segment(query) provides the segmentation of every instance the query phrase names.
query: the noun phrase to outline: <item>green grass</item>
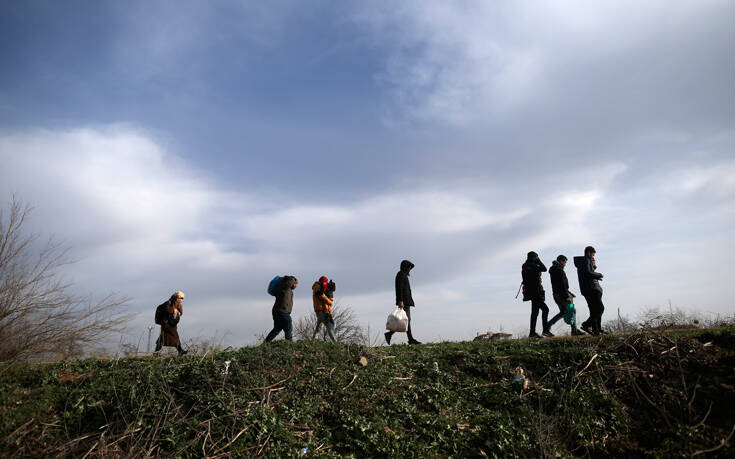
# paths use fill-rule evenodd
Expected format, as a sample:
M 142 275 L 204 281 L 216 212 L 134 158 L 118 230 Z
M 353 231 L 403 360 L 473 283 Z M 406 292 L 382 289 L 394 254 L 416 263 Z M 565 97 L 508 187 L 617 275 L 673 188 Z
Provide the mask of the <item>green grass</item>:
M 220 455 L 285 457 L 306 456 L 466 457 L 651 455 L 661 457 L 685 456 L 720 447 L 709 455 L 733 455 L 732 441 L 722 444 L 735 425 L 731 407 L 735 405 L 735 328 L 651 333 L 593 338 L 450 343 L 372 348 L 312 342 L 277 342 L 204 356 L 79 361 L 50 364 L 17 364 L 0 366 L 0 455 L 11 456 L 155 455 L 184 456 Z M 523 369 L 528 381 L 513 381 L 518 367 Z M 224 374 L 225 361 L 230 361 L 229 372 Z M 359 357 L 368 358 L 364 368 Z

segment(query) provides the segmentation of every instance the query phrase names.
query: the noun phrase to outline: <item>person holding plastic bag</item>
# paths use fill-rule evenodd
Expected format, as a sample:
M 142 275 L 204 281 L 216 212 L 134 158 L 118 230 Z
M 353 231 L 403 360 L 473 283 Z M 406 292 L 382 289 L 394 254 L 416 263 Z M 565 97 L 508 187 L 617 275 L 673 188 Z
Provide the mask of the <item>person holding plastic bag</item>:
M 576 311 L 573 304 L 573 299 L 575 295 L 569 291 L 569 283 L 564 268 L 567 263 L 567 257 L 563 255 L 559 255 L 553 262 L 548 272 L 550 276 L 554 301 L 559 308 L 560 312 L 548 321 L 549 328 L 560 319 L 564 319 L 565 322 L 571 325 L 571 336 L 577 336 L 586 334 L 576 327 Z
M 412 296 L 409 279 L 409 274 L 411 270 L 415 265 L 411 262 L 407 260 L 402 260 L 399 271 L 396 275 L 395 282 L 396 300 L 396 304 L 399 310 L 402 310 L 405 314 L 407 323 L 406 328 L 409 344 L 422 344 L 413 337 L 411 326 L 411 313 L 410 308 L 415 306 Z M 390 329 L 384 334 L 386 342 L 390 344 L 392 336 L 396 332 Z M 403 320 L 402 314 L 397 314 L 395 310 L 391 316 L 394 316 L 393 322 L 397 323 Z M 390 315 L 387 326 L 391 323 Z

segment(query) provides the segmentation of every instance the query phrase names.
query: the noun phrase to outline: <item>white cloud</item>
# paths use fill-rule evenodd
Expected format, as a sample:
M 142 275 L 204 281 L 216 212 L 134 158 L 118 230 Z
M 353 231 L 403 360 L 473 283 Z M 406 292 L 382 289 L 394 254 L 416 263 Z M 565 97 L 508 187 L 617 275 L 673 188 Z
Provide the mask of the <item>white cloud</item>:
M 525 182 L 507 191 L 502 200 L 479 187 L 443 184 L 436 190 L 426 185 L 408 192 L 397 190 L 338 205 L 318 205 L 295 201 L 277 202 L 244 190 L 227 190 L 191 167 L 143 131 L 123 125 L 99 129 L 79 129 L 68 131 L 31 131 L 0 135 L 0 159 L 6 166 L 0 172 L 3 193 L 14 192 L 37 207 L 32 222 L 43 234 L 54 233 L 71 242 L 75 253 L 83 259 L 68 271 L 80 290 L 102 293 L 116 290 L 134 297 L 133 307 L 142 313 L 133 326 L 142 331 L 151 322 L 152 308 L 176 289 L 187 292 L 187 322 L 182 326 L 188 335 L 204 335 L 230 330 L 229 343 L 244 344 L 270 328 L 270 300 L 264 289 L 272 275 L 289 272 L 301 277 L 304 288 L 297 291 L 297 316 L 310 313 L 309 279 L 323 273 L 337 279 L 339 300 L 357 309 L 358 316 L 374 329 L 381 329 L 393 302 L 392 281 L 401 258 L 410 258 L 418 264 L 413 276 L 423 339 L 459 338 L 502 325 L 508 329 L 525 321 L 526 310 L 512 306 L 519 260 L 529 249 L 539 250 L 545 259 L 595 241 L 616 241 L 638 247 L 642 244 L 627 232 L 638 227 L 627 221 L 632 203 L 611 194 L 612 186 L 629 170 L 619 162 L 589 170 L 570 168 L 566 174 L 569 185 L 538 188 L 535 200 L 525 200 L 532 195 L 512 196 L 529 185 Z M 732 193 L 731 167 L 703 167 L 688 189 Z M 621 273 L 613 273 L 610 284 L 628 294 L 637 288 Z M 666 213 L 653 204 L 638 223 L 648 225 Z M 672 263 L 690 259 L 666 257 L 666 245 L 649 250 Z M 642 196 L 660 189 L 658 182 L 636 189 Z M 480 308 L 480 312 L 454 317 L 458 308 Z M 675 228 L 658 238 L 662 244 L 675 240 Z M 610 246 L 602 245 L 601 254 L 614 261 Z M 681 298 L 689 298 L 694 290 L 681 290 Z
M 691 59 L 687 38 L 707 30 L 707 20 L 729 12 L 728 2 L 717 0 L 698 2 L 679 1 L 625 2 L 606 3 L 571 0 L 535 2 L 456 2 L 424 1 L 404 2 L 384 10 L 376 10 L 373 3 L 356 15 L 355 20 L 371 29 L 390 51 L 385 70 L 377 79 L 392 89 L 400 117 L 461 125 L 487 118 L 504 117 L 522 110 L 536 110 L 548 99 L 570 94 L 569 81 L 579 82 L 580 96 L 586 94 L 585 86 L 595 85 L 601 76 L 590 74 L 607 68 L 612 74 L 635 75 L 635 80 L 645 82 L 664 65 L 675 62 L 688 63 Z M 636 52 L 653 46 L 660 62 L 656 67 L 650 61 L 640 62 L 626 73 L 626 59 L 634 58 Z M 602 85 L 592 90 L 598 98 L 607 89 Z

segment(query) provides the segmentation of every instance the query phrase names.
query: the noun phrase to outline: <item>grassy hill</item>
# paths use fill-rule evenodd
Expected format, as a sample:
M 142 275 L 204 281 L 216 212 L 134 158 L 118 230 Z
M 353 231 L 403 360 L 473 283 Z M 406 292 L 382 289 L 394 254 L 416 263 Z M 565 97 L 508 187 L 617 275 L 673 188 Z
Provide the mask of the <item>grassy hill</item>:
M 646 332 L 617 336 L 451 343 L 371 348 L 313 342 L 285 342 L 181 358 L 141 358 L 0 366 L 0 456 L 108 456 L 112 455 L 217 456 L 388 456 L 439 457 L 656 455 L 663 457 L 696 455 L 733 457 L 735 418 L 735 329 Z

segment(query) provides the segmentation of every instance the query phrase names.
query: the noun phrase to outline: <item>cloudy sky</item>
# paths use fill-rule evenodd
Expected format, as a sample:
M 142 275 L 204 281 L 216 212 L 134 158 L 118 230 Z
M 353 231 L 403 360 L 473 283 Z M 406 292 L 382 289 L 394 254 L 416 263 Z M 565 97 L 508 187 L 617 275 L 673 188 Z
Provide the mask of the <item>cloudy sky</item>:
M 337 303 L 352 307 L 363 324 L 380 331 L 394 302 L 393 279 L 402 258 L 416 263 L 411 277 L 417 306 L 413 314 L 416 338 L 427 341 L 468 339 L 487 329 L 526 333 L 530 306 L 514 298 L 526 252 L 535 249 L 548 264 L 557 254 L 580 255 L 586 244 L 596 246 L 608 317 L 667 305 L 710 314 L 734 312 L 731 289 L 735 212 L 735 2 L 727 1 L 426 1 L 297 1 L 133 2 L 79 1 L 0 1 L 0 201 L 5 209 L 13 193 L 35 207 L 29 228 L 65 240 L 79 261 L 63 273 L 81 293 L 119 292 L 132 298 L 129 308 L 139 313 L 130 328 L 134 340 L 152 323 L 154 308 L 177 289 L 187 293 L 180 331 L 185 339 L 227 333 L 226 345 L 252 344 L 272 326 L 267 283 L 275 274 L 293 274 L 302 281 L 295 295 L 294 318 L 311 313 L 310 284 L 323 273 L 337 281 Z M 569 266 L 572 291 L 578 292 L 575 271 Z

